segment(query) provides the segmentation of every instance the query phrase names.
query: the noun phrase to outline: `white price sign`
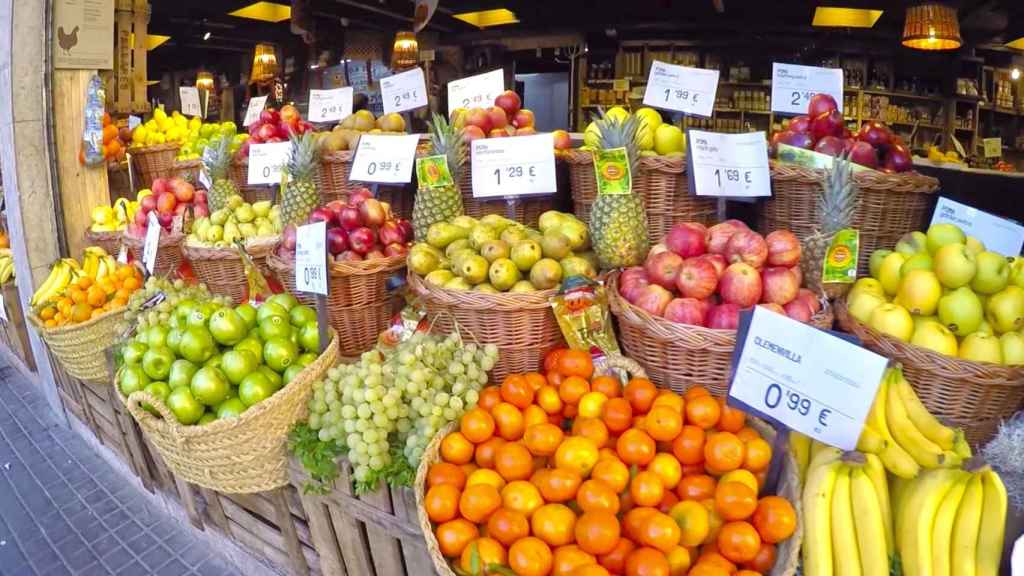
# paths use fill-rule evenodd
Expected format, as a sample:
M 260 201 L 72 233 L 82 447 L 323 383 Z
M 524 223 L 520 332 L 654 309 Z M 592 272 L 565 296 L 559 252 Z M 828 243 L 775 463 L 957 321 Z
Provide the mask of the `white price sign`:
M 187 116 L 202 116 L 202 111 L 198 88 L 183 86 L 179 88 L 179 93 L 181 105 L 181 113 Z
M 133 130 L 137 127 L 142 124 L 142 119 L 139 117 L 131 114 L 128 118 L 127 122 L 129 130 Z
M 297 291 L 327 295 L 326 245 L 326 224 L 323 220 L 312 224 L 300 226 L 296 228 L 295 283 Z
M 380 85 L 383 104 L 384 113 L 399 113 L 428 105 L 424 74 L 422 69 L 417 67 L 411 70 L 380 79 Z
M 162 229 L 159 223 L 156 215 L 156 211 L 149 211 L 148 218 L 147 229 L 143 249 L 143 264 L 150 275 L 154 274 L 157 254 L 159 246 L 159 240 Z
M 244 119 L 243 126 L 249 126 L 259 120 L 260 115 L 265 106 L 268 96 L 259 96 L 250 98 Z
M 495 98 L 504 91 L 504 69 L 497 69 L 489 72 L 452 81 L 448 83 L 448 107 L 449 117 L 456 108 L 488 108 L 494 105 Z
M 888 362 L 886 358 L 838 337 L 759 306 L 755 306 L 747 326 L 742 324 L 736 338 L 739 346 L 734 354 L 734 368 L 728 399 L 737 401 L 749 410 L 827 444 L 849 451 L 855 448 Z
M 353 87 L 343 87 L 334 89 L 322 90 L 311 89 L 309 95 L 308 118 L 309 122 L 333 122 L 341 120 L 352 114 L 353 92 Z
M 349 181 L 371 182 L 393 184 L 410 182 L 419 138 L 419 134 L 403 135 L 386 135 L 364 134 L 360 137 L 357 150 L 353 159 L 349 177 Z
M 1007 256 L 1017 256 L 1021 254 L 1024 246 L 1024 227 L 1012 221 L 998 217 L 978 209 L 949 199 L 941 196 L 937 202 L 930 224 L 943 223 L 951 223 L 961 228 L 965 234 L 975 237 L 985 245 L 986 249 Z
M 809 101 L 815 94 L 824 93 L 831 95 L 835 101 L 839 111 L 843 112 L 843 69 L 827 68 L 780 63 L 773 63 L 771 109 L 774 112 L 789 114 L 807 114 Z
M 280 184 L 282 169 L 289 159 L 291 148 L 291 142 L 279 142 L 275 143 L 254 144 L 249 147 L 248 170 L 247 177 L 249 185 L 262 184 Z
M 0 319 L 4 322 L 9 322 L 9 318 L 7 313 L 5 301 L 2 293 L 0 293 Z
M 702 131 L 690 129 L 687 136 L 691 186 L 698 196 L 743 197 L 754 197 L 771 196 L 769 164 L 764 132 L 729 134 Z
M 675 65 L 654 60 L 652 63 L 643 100 L 643 104 L 657 108 L 671 110 L 706 117 L 712 116 L 719 78 L 719 71 Z
M 553 134 L 546 133 L 536 135 L 505 138 L 480 139 L 472 141 L 472 186 L 474 198 L 495 198 L 535 194 L 553 194 L 557 188 L 555 170 Z

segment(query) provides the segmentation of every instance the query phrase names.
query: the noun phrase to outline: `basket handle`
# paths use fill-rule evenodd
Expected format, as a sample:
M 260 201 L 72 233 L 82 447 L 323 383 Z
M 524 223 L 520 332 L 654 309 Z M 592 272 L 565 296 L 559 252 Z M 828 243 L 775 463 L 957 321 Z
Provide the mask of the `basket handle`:
M 136 391 L 128 396 L 125 403 L 128 409 L 139 423 L 151 427 L 155 424 L 152 421 L 153 415 L 141 405 L 145 403 L 151 406 L 158 412 L 165 422 L 177 422 L 176 418 L 164 402 L 145 391 Z
M 605 362 L 608 368 L 625 370 L 631 377 L 643 378 L 647 378 L 646 372 L 640 364 L 634 360 L 620 354 L 611 354 L 606 357 Z

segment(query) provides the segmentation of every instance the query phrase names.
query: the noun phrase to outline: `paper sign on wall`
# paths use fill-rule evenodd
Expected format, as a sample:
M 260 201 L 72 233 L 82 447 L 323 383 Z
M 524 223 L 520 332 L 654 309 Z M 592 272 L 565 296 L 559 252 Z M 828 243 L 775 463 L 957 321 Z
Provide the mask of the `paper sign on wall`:
M 311 89 L 309 95 L 308 118 L 309 122 L 332 122 L 339 121 L 352 114 L 353 92 L 353 87 L 343 87 L 334 89 L 324 90 Z
M 260 115 L 265 106 L 268 96 L 259 96 L 250 98 L 244 119 L 243 126 L 249 126 L 259 120 Z
M 759 197 L 771 195 L 770 174 L 764 132 L 730 134 L 702 131 L 691 129 L 687 131 L 687 152 L 691 189 L 699 196 L 736 197 Z
M 291 151 L 291 142 L 255 144 L 250 146 L 249 151 L 247 180 L 249 184 L 280 184 L 282 168 L 287 162 Z
M 178 88 L 181 105 L 181 114 L 188 116 L 197 116 L 202 117 L 202 110 L 198 88 L 186 86 L 182 86 Z
M 295 278 L 296 289 L 299 291 L 327 295 L 326 246 L 326 224 L 323 220 L 309 225 L 298 226 L 296 230 Z
M 472 186 L 474 198 L 497 198 L 522 195 L 555 193 L 557 187 L 555 173 L 553 135 L 546 133 L 532 136 L 523 136 L 508 138 L 479 139 L 472 142 Z
M 720 71 L 674 65 L 655 60 L 652 63 L 644 96 L 643 103 L 649 106 L 706 117 L 712 116 Z
M 143 249 L 143 263 L 148 273 L 151 275 L 155 272 L 155 263 L 159 246 L 159 240 L 162 229 L 159 223 L 156 215 L 156 211 L 152 211 L 148 213 L 147 229 Z
M 52 24 L 52 45 L 53 67 L 64 69 L 112 69 L 114 62 L 114 32 L 115 0 L 55 0 L 52 4 L 53 13 Z
M 843 112 L 843 69 L 827 68 L 781 63 L 773 63 L 771 108 L 773 112 L 788 114 L 806 114 L 810 100 L 816 93 L 827 93 L 835 99 L 839 111 Z
M 1002 139 L 998 137 L 992 138 L 983 138 L 984 157 L 988 158 L 997 158 L 1002 156 Z
M 930 224 L 943 222 L 955 224 L 961 228 L 965 234 L 976 238 L 984 244 L 987 250 L 1008 256 L 1017 256 L 1021 254 L 1024 246 L 1024 227 L 1010 220 L 998 217 L 978 209 L 949 199 L 941 196 L 937 202 Z
M 382 183 L 407 183 L 411 181 L 412 170 L 419 138 L 419 134 L 403 135 L 387 135 L 363 134 L 360 138 L 356 153 L 353 159 L 349 179 L 351 181 Z
M 411 70 L 380 79 L 380 84 L 384 113 L 390 113 L 394 112 L 399 113 L 428 105 L 424 74 L 422 69 L 417 67 Z
M 450 116 L 456 108 L 488 108 L 494 105 L 495 98 L 504 91 L 504 69 L 497 69 L 486 73 L 451 81 L 448 84 L 448 111 Z

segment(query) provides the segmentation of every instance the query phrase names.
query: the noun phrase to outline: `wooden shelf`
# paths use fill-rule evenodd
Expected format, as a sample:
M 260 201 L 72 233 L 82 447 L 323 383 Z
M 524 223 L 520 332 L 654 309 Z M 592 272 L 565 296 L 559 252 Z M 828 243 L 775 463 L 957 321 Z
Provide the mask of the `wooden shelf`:
M 897 121 L 886 122 L 892 125 L 913 126 L 916 124 L 919 128 L 923 128 L 940 130 L 944 130 L 946 128 L 943 126 L 925 123 L 920 123 Z
M 936 102 L 942 102 L 943 98 L 936 96 L 931 96 L 902 92 L 895 92 L 882 90 L 866 89 L 862 91 L 867 94 L 896 97 L 915 99 Z

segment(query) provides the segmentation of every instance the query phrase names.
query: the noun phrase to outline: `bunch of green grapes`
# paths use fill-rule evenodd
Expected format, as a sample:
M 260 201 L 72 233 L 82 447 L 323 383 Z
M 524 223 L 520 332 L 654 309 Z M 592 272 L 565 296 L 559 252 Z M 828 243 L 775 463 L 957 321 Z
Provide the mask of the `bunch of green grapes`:
M 173 280 L 163 277 L 152 276 L 147 279 L 143 288 L 134 292 L 129 298 L 126 315 L 122 325 L 118 327 L 119 333 L 123 333 L 130 326 L 134 324 L 140 331 L 157 324 L 167 324 L 170 320 L 171 314 L 178 302 L 187 299 L 199 301 L 213 300 L 225 305 L 231 305 L 230 297 L 212 295 L 204 283 L 188 283 L 180 279 Z M 161 292 L 165 294 L 165 299 L 159 304 L 146 310 L 142 309 L 143 304 Z

